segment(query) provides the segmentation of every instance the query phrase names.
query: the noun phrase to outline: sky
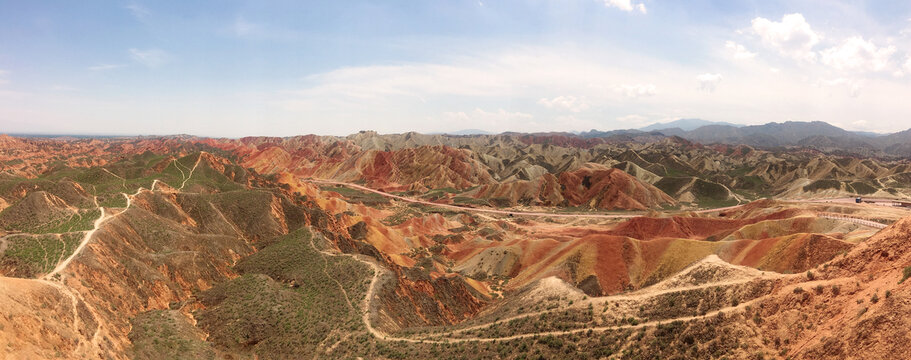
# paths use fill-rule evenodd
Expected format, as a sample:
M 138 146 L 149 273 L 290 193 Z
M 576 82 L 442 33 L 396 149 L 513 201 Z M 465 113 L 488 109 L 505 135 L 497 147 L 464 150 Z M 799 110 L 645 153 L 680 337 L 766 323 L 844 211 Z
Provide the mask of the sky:
M 116 135 L 153 135 L 186 134 L 217 137 L 320 135 L 346 135 L 359 131 L 436 133 L 471 129 L 530 132 L 628 129 L 687 117 L 744 124 L 792 121 L 825 121 L 848 130 L 890 132 L 911 129 L 911 1 L 770 0 L 742 1 L 601 0 L 329 1 L 0 1 L 0 133 Z

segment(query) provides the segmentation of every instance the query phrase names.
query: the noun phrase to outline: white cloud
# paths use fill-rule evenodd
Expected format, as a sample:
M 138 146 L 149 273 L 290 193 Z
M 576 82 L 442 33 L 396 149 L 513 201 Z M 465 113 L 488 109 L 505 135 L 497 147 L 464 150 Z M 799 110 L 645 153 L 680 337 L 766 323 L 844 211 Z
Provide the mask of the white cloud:
M 845 87 L 848 91 L 848 95 L 853 98 L 859 96 L 862 85 L 859 81 L 842 77 L 838 78 L 830 79 L 824 79 L 819 82 L 819 86 L 830 87 Z
M 871 42 L 864 40 L 862 37 L 856 36 L 847 39 L 839 45 L 820 51 L 822 63 L 823 63 L 837 70 L 844 71 L 871 72 L 884 70 L 889 64 L 891 57 L 897 50 L 895 46 L 879 47 Z
M 652 96 L 657 93 L 655 84 L 635 84 L 633 85 L 624 85 L 618 86 L 614 88 L 615 92 L 625 95 L 627 97 L 635 98 L 642 97 Z
M 159 67 L 171 61 L 172 59 L 171 55 L 163 50 L 155 48 L 143 50 L 134 48 L 129 49 L 130 56 L 134 61 L 151 68 Z
M 458 130 L 468 128 L 495 130 L 560 131 L 619 128 L 617 117 L 638 113 L 656 121 L 663 117 L 697 117 L 752 124 L 793 119 L 849 122 L 860 118 L 911 119 L 911 110 L 898 94 L 908 93 L 911 83 L 883 77 L 857 78 L 857 74 L 835 74 L 828 66 L 796 67 L 749 60 L 732 69 L 699 68 L 616 49 L 596 51 L 562 47 L 514 47 L 495 52 L 483 51 L 437 63 L 410 63 L 339 68 L 305 77 L 296 88 L 263 95 L 262 101 L 281 113 L 273 117 L 298 124 L 295 119 L 328 119 L 332 121 L 313 120 L 298 128 L 280 127 L 287 133 L 303 131 L 340 135 L 371 128 L 385 132 Z M 590 105 L 585 111 L 556 113 L 540 103 L 543 93 L 551 103 L 559 95 L 572 96 Z M 491 128 L 479 120 L 492 117 L 473 111 L 477 107 L 494 114 L 501 109 L 535 116 L 523 122 L 511 116 L 510 127 Z M 615 89 L 624 84 L 653 84 L 660 94 L 634 101 Z M 858 80 L 858 85 L 844 83 L 831 86 L 821 85 L 821 79 L 840 78 Z M 464 111 L 466 122 L 448 123 L 456 117 L 442 117 L 443 111 Z M 557 115 L 571 115 L 575 118 L 563 127 L 555 122 Z M 878 124 L 884 130 L 894 130 L 900 125 Z M 863 93 L 854 100 L 847 96 Z M 656 108 L 666 112 L 656 115 Z M 776 76 L 771 67 L 779 69 Z
M 548 108 L 559 108 L 568 110 L 572 112 L 580 112 L 589 108 L 589 105 L 582 99 L 572 96 L 558 96 L 552 99 L 543 98 L 539 99 L 538 103 Z
M 73 91 L 77 91 L 78 89 L 71 86 L 59 84 L 55 84 L 49 88 L 53 91 L 62 91 L 66 92 Z
M 94 71 L 101 71 L 108 70 L 125 67 L 127 65 L 123 64 L 101 64 L 97 65 L 88 67 L 89 70 Z
M 327 73 L 309 76 L 305 80 L 320 84 L 310 90 L 322 94 L 334 94 L 355 99 L 371 99 L 392 96 L 460 95 L 465 96 L 493 96 L 509 90 L 510 84 L 501 76 L 490 76 L 489 69 L 466 66 L 431 64 L 411 64 L 409 65 L 383 65 L 341 68 Z
M 820 81 L 820 84 L 826 86 L 833 86 L 844 85 L 849 83 L 849 80 L 846 78 L 836 78 L 832 79 L 824 79 Z
M 250 22 L 249 22 L 242 17 L 238 16 L 235 20 L 231 28 L 235 35 L 239 37 L 247 37 L 253 34 L 259 30 L 259 26 Z
M 799 13 L 783 15 L 781 22 L 775 22 L 764 18 L 758 17 L 752 20 L 752 28 L 757 35 L 761 38 L 763 43 L 778 50 L 782 54 L 803 61 L 815 61 L 816 55 L 812 49 L 820 42 L 821 36 L 814 32 L 803 16 Z
M 629 0 L 604 0 L 604 5 L 608 7 L 616 8 L 624 11 L 631 12 L 635 10 L 643 14 L 647 14 L 647 9 L 643 3 L 634 4 Z
M 641 125 L 645 123 L 648 119 L 648 117 L 642 115 L 636 114 L 631 114 L 625 116 L 617 117 L 616 120 L 621 123 L 625 126 L 631 126 L 625 124 L 633 124 L 638 125 L 635 127 L 641 127 Z
M 276 27 L 272 23 L 266 22 L 257 22 L 248 20 L 246 17 L 237 15 L 232 22 L 218 30 L 223 34 L 245 39 L 256 40 L 281 41 L 295 41 L 306 35 L 305 34 L 292 29 Z
M 697 81 L 699 86 L 699 90 L 710 92 L 714 92 L 716 89 L 719 83 L 723 80 L 723 76 L 720 74 L 705 73 L 697 76 Z
M 150 15 L 150 11 L 145 7 L 138 3 L 132 2 L 124 7 L 131 12 L 133 16 L 140 20 L 144 20 Z
M 909 56 L 905 62 L 903 66 L 905 72 L 911 73 L 911 56 Z
M 725 48 L 731 51 L 733 58 L 738 60 L 745 59 L 749 59 L 754 58 L 757 54 L 749 51 L 742 45 L 732 41 L 725 41 Z
M 510 131 L 515 131 L 523 128 L 532 130 L 535 128 L 529 128 L 528 123 L 533 117 L 531 114 L 507 111 L 501 108 L 494 111 L 487 111 L 480 108 L 476 108 L 472 111 L 466 112 L 447 112 L 443 114 L 443 123 L 450 124 L 459 124 L 460 128 L 452 130 L 457 130 L 469 128 L 477 128 L 495 132 Z

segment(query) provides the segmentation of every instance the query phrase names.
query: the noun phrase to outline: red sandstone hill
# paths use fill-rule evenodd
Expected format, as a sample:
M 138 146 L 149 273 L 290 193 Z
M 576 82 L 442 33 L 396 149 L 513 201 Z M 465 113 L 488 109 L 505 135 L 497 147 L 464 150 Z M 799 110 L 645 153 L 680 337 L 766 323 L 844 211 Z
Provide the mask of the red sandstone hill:
M 593 208 L 612 209 L 636 209 L 641 210 L 676 203 L 673 199 L 652 185 L 643 182 L 618 169 L 608 168 L 593 164 L 588 164 L 584 167 L 573 172 L 565 172 L 560 175 L 559 182 L 564 189 L 563 196 L 569 206 L 588 206 Z

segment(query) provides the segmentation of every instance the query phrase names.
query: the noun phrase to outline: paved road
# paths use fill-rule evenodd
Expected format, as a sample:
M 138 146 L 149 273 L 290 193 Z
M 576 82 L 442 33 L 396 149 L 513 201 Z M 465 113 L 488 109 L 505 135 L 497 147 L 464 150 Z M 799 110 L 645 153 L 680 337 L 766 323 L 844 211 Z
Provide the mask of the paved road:
M 373 267 L 375 272 L 362 306 L 363 312 L 363 321 L 369 333 L 378 338 L 390 341 L 397 341 L 417 343 L 437 343 L 442 344 L 468 342 L 491 342 L 551 335 L 561 335 L 581 333 L 591 331 L 600 332 L 624 329 L 635 329 L 654 326 L 674 321 L 688 321 L 708 318 L 727 312 L 739 311 L 763 299 L 761 297 L 733 306 L 713 311 L 701 316 L 688 316 L 671 319 L 658 320 L 636 325 L 585 327 L 561 331 L 551 331 L 490 338 L 469 337 L 465 338 L 456 338 L 428 339 L 429 336 L 437 336 L 441 334 L 434 334 L 416 338 L 391 336 L 373 327 L 369 317 L 370 303 L 375 293 L 375 286 L 378 280 L 381 267 L 353 256 L 352 257 Z M 467 207 L 448 204 L 442 204 L 396 195 L 355 184 L 330 180 L 304 179 L 312 183 L 343 186 L 384 196 L 390 198 L 407 202 L 471 212 L 526 216 L 620 219 L 642 216 L 641 214 L 560 214 L 540 212 L 526 212 Z M 881 229 L 889 226 L 864 219 L 829 213 L 818 213 L 817 217 L 846 221 Z M 837 198 L 833 199 L 809 199 L 795 201 L 805 203 L 854 203 L 854 198 Z M 698 213 L 707 213 L 734 209 L 743 205 L 732 206 L 694 211 Z M 464 329 L 449 332 L 457 333 L 491 326 L 492 324 L 481 324 Z M 519 314 L 516 318 L 531 316 L 536 314 Z M 664 292 L 676 292 L 686 289 L 669 289 Z M 710 284 L 715 287 L 721 284 Z
M 856 204 L 856 197 L 842 197 L 840 198 L 812 199 L 798 200 L 794 200 L 799 202 L 820 203 Z M 880 198 L 862 198 L 863 204 L 870 204 L 882 206 L 897 207 L 894 203 L 897 202 L 909 202 L 909 200 Z
M 886 228 L 888 225 L 864 219 L 861 218 L 851 217 L 839 214 L 832 214 L 822 213 L 817 216 L 823 218 L 851 222 L 870 227 L 881 229 Z
M 356 184 L 331 180 L 317 179 L 303 179 L 303 181 L 319 184 L 342 186 L 373 193 L 386 197 L 407 202 L 420 204 L 462 211 L 519 216 L 550 217 L 573 218 L 623 219 L 638 217 L 643 215 L 638 213 L 620 214 L 567 214 L 543 212 L 532 212 L 478 208 L 448 204 L 444 204 L 396 195 Z M 740 207 L 740 205 L 694 211 L 696 213 L 707 213 L 728 210 Z
M 366 187 L 358 184 L 322 179 L 303 179 L 307 182 L 347 187 L 380 195 L 402 201 L 462 211 L 519 216 L 577 218 L 622 219 L 628 219 L 644 215 L 640 213 L 616 214 L 596 214 L 576 213 L 568 214 L 541 212 L 531 212 L 471 207 L 437 203 L 429 201 L 401 196 Z M 881 229 L 887 227 L 887 225 L 861 218 L 853 217 L 832 213 L 819 213 L 819 217 L 846 221 Z M 802 203 L 855 203 L 855 198 L 826 198 L 822 199 L 783 200 Z M 707 213 L 724 211 L 738 208 L 746 204 L 739 205 L 693 211 L 693 213 Z M 866 201 L 874 201 L 874 205 L 891 206 L 893 199 L 875 199 L 871 198 Z

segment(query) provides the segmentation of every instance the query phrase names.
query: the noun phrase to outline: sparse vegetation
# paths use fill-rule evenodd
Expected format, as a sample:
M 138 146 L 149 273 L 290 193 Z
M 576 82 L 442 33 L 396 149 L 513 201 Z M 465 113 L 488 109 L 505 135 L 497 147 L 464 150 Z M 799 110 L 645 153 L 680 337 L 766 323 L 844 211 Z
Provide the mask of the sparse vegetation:
M 210 343 L 204 341 L 204 335 L 190 323 L 189 319 L 179 312 L 174 310 L 154 310 L 137 315 L 132 320 L 132 326 L 129 337 L 133 345 L 132 357 L 138 359 L 215 359 L 215 352 Z
M 366 280 L 373 274 L 367 266 L 349 258 L 329 256 L 320 253 L 311 247 L 310 232 L 299 230 L 280 239 L 264 249 L 240 262 L 236 267 L 242 276 L 199 294 L 199 299 L 207 308 L 195 314 L 200 324 L 210 335 L 210 341 L 220 346 L 243 352 L 249 352 L 273 356 L 291 356 L 295 354 L 314 352 L 324 340 L 333 335 L 333 329 L 353 334 L 364 333 L 358 306 L 366 291 Z
M 908 266 L 903 269 L 903 274 L 902 278 L 899 282 L 899 284 L 901 284 L 910 277 L 911 277 L 911 266 Z
M 54 269 L 58 262 L 69 256 L 75 249 L 83 238 L 83 233 L 50 234 L 38 235 L 25 234 L 6 238 L 9 243 L 7 250 L 0 257 L 0 266 L 12 269 L 6 276 L 30 278 L 49 272 Z

